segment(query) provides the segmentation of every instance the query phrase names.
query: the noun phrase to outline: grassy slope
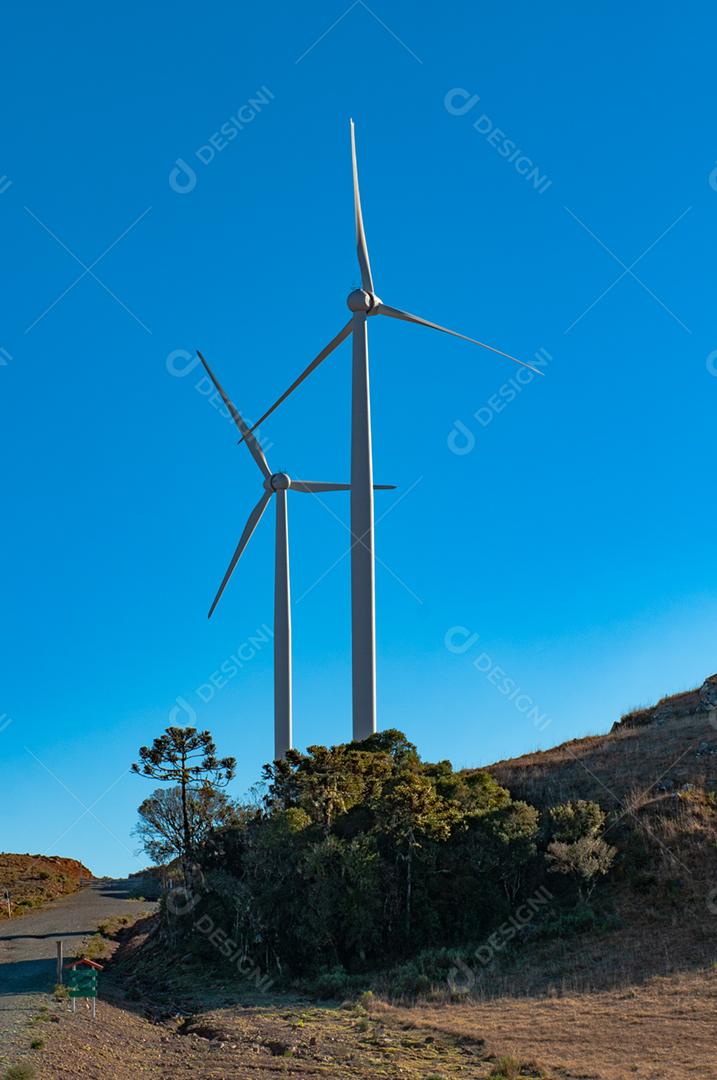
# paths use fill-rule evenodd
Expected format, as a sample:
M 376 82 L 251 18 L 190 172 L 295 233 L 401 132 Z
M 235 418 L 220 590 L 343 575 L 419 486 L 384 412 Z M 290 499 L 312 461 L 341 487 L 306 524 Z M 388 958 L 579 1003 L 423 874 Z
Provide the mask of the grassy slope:
M 615 724 L 611 733 L 572 740 L 550 749 L 499 762 L 487 770 L 516 796 L 541 807 L 574 798 L 595 799 L 606 809 L 616 809 L 636 794 L 643 798 L 664 795 L 657 787 L 661 783 L 671 791 L 690 783 L 708 792 L 717 790 L 717 725 L 714 712 L 676 711 L 665 719 L 636 726 Z M 705 746 L 714 749 L 715 753 L 705 753 Z
M 709 969 L 717 958 L 717 714 L 700 705 L 698 690 L 664 699 L 655 706 L 628 714 L 608 734 L 573 740 L 555 748 L 496 763 L 488 770 L 516 796 L 544 808 L 569 799 L 594 799 L 609 812 L 606 840 L 617 846 L 620 854 L 609 880 L 598 888 L 597 902 L 617 916 L 620 926 L 559 941 L 537 942 L 511 956 L 501 958 L 489 976 L 494 993 L 520 987 L 528 992 L 580 990 L 632 985 L 654 976 Z

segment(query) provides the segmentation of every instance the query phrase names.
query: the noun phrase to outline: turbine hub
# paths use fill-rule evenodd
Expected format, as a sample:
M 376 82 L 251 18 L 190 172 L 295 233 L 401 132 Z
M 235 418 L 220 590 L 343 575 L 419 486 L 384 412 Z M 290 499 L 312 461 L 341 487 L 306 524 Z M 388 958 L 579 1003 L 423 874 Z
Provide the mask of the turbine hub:
M 289 490 L 291 483 L 291 478 L 285 473 L 279 473 L 271 475 L 270 479 L 270 483 L 272 491 Z
M 350 293 L 347 299 L 347 305 L 352 312 L 371 314 L 381 301 L 375 294 L 367 292 L 362 289 L 356 289 Z

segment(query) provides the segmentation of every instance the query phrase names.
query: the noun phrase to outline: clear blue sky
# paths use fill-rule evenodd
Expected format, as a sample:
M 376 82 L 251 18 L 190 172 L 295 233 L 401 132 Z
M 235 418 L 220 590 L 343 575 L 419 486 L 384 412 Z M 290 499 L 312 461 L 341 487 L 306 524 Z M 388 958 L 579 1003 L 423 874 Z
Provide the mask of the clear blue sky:
M 714 481 L 717 338 L 714 315 L 717 203 L 713 11 L 703 4 L 359 3 L 305 5 L 27 3 L 5 7 L 0 217 L 3 238 L 0 379 L 3 614 L 0 647 L 0 849 L 76 855 L 100 873 L 139 868 L 130 831 L 149 784 L 126 773 L 139 745 L 186 716 L 175 710 L 178 697 L 240 762 L 235 794 L 254 783 L 272 748 L 272 647 L 251 642 L 272 619 L 272 514 L 264 520 L 210 624 L 207 610 L 260 486 L 258 472 L 230 424 L 203 394 L 198 370 L 178 375 L 192 349 L 202 348 L 239 407 L 256 417 L 347 319 L 345 296 L 356 283 L 348 119 L 356 119 L 365 220 L 377 290 L 385 300 L 527 357 L 549 355 L 545 377 L 511 392 L 517 367 L 459 341 L 387 319 L 370 323 L 376 479 L 399 487 L 377 499 L 379 720 L 407 731 L 425 756 L 476 765 L 606 728 L 623 709 L 697 683 L 716 668 L 717 590 Z M 327 510 L 309 497 L 290 497 L 295 643 L 296 745 L 345 740 L 350 732 L 348 498 L 334 494 Z M 265 427 L 271 466 L 316 479 L 348 480 L 350 359 L 346 344 Z M 244 667 L 212 695 L 202 686 L 241 648 Z M 463 652 L 445 647 L 455 626 L 478 635 Z M 501 678 L 511 678 L 523 697 L 501 693 Z M 528 719 L 527 701 L 550 723 Z

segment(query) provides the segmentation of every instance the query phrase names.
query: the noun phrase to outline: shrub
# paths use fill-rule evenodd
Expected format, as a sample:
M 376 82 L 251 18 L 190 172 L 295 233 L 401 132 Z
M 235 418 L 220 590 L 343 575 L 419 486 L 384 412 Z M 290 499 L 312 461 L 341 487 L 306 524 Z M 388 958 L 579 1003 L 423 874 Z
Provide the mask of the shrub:
M 107 940 L 99 933 L 95 933 L 89 940 L 84 949 L 84 956 L 97 961 L 107 958 L 109 954 L 109 946 Z
M 350 977 L 343 967 L 336 967 L 317 976 L 312 982 L 312 988 L 318 997 L 328 999 L 344 998 L 349 994 L 351 986 Z
M 620 927 L 622 923 L 619 917 L 615 915 L 602 915 L 586 904 L 579 904 L 570 910 L 564 911 L 551 911 L 541 922 L 537 922 L 526 930 L 531 939 L 536 941 L 545 940 L 560 939 L 594 930 L 599 931 L 609 931 Z
M 616 857 L 616 850 L 600 838 L 584 837 L 571 843 L 556 841 L 549 844 L 546 856 L 549 871 L 569 876 L 576 882 L 581 899 L 585 900 L 589 899 L 600 877 L 608 873 Z
M 34 1067 L 29 1064 L 17 1064 L 8 1068 L 4 1074 L 4 1080 L 34 1080 L 36 1073 Z
M 517 1059 L 505 1056 L 500 1059 L 490 1073 L 489 1076 L 493 1080 L 519 1080 L 521 1067 L 520 1063 Z
M 582 800 L 575 800 L 550 808 L 549 815 L 551 840 L 568 843 L 572 843 L 585 838 L 594 838 L 600 835 L 605 821 L 605 814 L 597 802 Z
M 535 1078 L 539 1080 L 545 1076 L 544 1072 L 538 1067 L 530 1063 L 523 1063 L 512 1057 L 507 1056 L 500 1059 L 489 1075 L 490 1080 L 523 1080 L 523 1078 Z

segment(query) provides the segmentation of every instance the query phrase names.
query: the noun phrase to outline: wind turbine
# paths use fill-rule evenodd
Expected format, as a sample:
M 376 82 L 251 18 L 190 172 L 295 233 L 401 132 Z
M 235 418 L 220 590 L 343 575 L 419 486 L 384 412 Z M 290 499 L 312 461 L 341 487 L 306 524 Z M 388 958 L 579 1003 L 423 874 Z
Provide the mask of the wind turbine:
M 263 477 L 264 492 L 250 514 L 227 570 L 209 611 L 208 618 L 212 615 L 233 572 L 272 497 L 276 496 L 274 627 L 274 668 L 275 760 L 283 758 L 292 745 L 292 676 L 290 582 L 287 506 L 286 497 L 288 490 L 317 495 L 323 492 L 350 490 L 350 484 L 295 480 L 283 472 L 272 473 L 260 444 L 218 381 L 202 354 L 198 351 L 198 356 L 242 435 Z M 394 489 L 392 485 L 376 485 L 382 490 Z
M 352 333 L 352 432 L 351 439 L 352 625 L 353 735 L 354 740 L 364 740 L 376 731 L 375 610 L 375 579 L 373 481 L 367 325 L 368 316 L 382 315 L 427 327 L 466 340 L 542 375 L 541 371 L 497 348 L 385 303 L 375 294 L 363 222 L 358 179 L 354 124 L 351 119 L 350 126 L 357 253 L 362 285 L 350 293 L 346 301 L 352 314 L 348 322 L 288 388 L 252 427 L 251 432 L 268 417 L 345 339 Z

